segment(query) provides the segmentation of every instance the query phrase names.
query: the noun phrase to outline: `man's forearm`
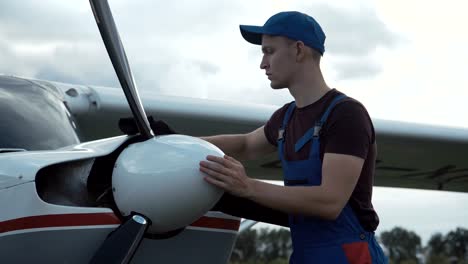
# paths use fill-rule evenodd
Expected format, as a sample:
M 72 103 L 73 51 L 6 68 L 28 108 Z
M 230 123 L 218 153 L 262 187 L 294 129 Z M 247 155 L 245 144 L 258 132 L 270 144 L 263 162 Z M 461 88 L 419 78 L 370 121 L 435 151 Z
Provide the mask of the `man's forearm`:
M 288 218 L 288 214 L 282 212 L 278 210 L 275 210 L 265 206 L 263 206 L 253 201 L 248 199 L 235 196 L 225 192 L 216 205 L 210 210 L 220 211 L 224 213 L 239 217 L 272 224 L 287 227 L 289 227 Z
M 230 156 L 234 157 L 238 159 L 247 159 L 246 146 L 246 142 L 245 135 L 241 134 L 231 135 L 221 135 L 205 137 L 201 137 L 201 139 L 205 140 L 215 145 L 219 148 L 226 154 Z
M 330 220 L 334 220 L 342 209 L 339 204 L 335 201 L 334 196 L 327 192 L 323 186 L 300 186 L 288 187 L 280 186 L 252 179 L 251 181 L 253 189 L 251 195 L 247 198 L 264 206 L 268 207 L 290 214 L 314 216 Z

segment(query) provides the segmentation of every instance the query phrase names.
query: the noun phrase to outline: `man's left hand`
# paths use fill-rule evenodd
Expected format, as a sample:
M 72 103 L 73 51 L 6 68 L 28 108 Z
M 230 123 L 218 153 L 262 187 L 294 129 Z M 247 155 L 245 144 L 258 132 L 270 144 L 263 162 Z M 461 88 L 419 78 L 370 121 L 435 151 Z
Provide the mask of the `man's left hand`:
M 244 167 L 242 163 L 231 157 L 226 155 L 223 157 L 208 155 L 206 160 L 200 162 L 200 170 L 206 174 L 204 178 L 206 181 L 222 189 L 231 194 L 239 197 L 248 198 L 252 195 L 253 180 L 246 175 Z

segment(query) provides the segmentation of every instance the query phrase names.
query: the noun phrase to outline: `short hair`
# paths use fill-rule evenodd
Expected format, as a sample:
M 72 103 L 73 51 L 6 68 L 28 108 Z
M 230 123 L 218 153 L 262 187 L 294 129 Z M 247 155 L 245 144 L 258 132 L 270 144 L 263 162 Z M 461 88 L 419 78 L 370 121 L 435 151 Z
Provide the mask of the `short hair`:
M 321 57 L 323 56 L 319 51 L 314 48 L 308 46 L 304 44 L 304 45 L 310 52 L 311 57 L 315 62 L 320 63 Z M 297 40 L 295 40 L 288 38 L 284 37 L 285 40 L 288 45 L 291 45 L 297 42 Z
M 320 62 L 322 55 L 320 52 L 312 48 L 311 47 L 311 51 L 312 59 L 315 61 Z

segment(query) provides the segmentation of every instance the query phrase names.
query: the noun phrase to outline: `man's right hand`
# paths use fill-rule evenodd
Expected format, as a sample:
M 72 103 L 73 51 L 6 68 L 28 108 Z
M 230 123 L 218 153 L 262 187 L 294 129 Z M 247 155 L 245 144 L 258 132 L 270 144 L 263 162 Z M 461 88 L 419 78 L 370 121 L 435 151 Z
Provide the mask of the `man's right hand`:
M 148 120 L 153 131 L 155 135 L 163 135 L 174 134 L 178 134 L 176 131 L 171 128 L 168 124 L 161 120 L 154 121 L 153 117 L 151 115 L 148 119 Z
M 153 117 L 149 115 L 148 120 L 151 128 L 156 136 L 163 135 L 173 134 L 177 134 L 177 132 L 171 128 L 168 124 L 161 120 L 159 120 L 155 121 Z M 130 135 L 134 135 L 138 133 L 139 132 L 135 121 L 134 118 L 130 117 L 128 118 L 121 118 L 119 121 L 119 127 L 121 131 L 125 134 Z

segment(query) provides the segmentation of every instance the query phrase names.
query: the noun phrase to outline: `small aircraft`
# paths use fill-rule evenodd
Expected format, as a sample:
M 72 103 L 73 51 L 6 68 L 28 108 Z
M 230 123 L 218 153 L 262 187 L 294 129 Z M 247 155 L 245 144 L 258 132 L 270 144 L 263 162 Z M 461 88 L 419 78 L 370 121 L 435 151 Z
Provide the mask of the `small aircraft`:
M 135 83 L 108 4 L 106 0 L 89 0 L 103 40 L 123 89 L 61 83 L 20 77 L 0 75 L 0 216 L 0 255 L 5 263 L 134 263 L 227 263 L 241 225 L 241 218 L 211 210 L 223 192 L 204 182 L 198 170 L 198 161 L 208 154 L 222 155 L 222 150 L 196 137 L 214 134 L 248 132 L 264 124 L 276 108 L 268 106 L 163 96 L 147 91 L 137 91 Z M 379 186 L 468 192 L 468 130 L 464 129 L 414 124 L 374 119 L 379 149 L 375 185 Z M 272 155 L 263 159 L 245 163 L 249 176 L 267 180 L 282 180 L 281 165 L 276 156 Z M 180 135 L 161 135 L 151 129 L 147 116 L 154 116 L 169 123 Z M 118 125 L 121 118 L 133 116 L 138 133 L 123 135 Z

